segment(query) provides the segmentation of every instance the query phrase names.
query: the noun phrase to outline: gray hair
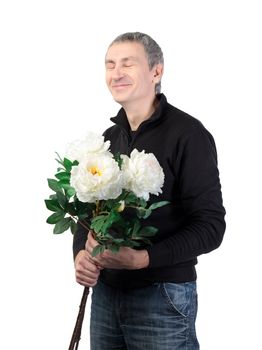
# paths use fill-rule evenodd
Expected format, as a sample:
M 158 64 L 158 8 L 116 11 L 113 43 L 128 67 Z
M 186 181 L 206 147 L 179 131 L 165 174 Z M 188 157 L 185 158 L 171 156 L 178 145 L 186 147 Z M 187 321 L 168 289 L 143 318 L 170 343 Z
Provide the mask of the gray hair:
M 128 41 L 135 42 L 142 44 L 147 55 L 148 59 L 149 68 L 150 70 L 157 64 L 164 64 L 164 60 L 163 53 L 160 47 L 149 35 L 139 32 L 127 32 L 116 37 L 112 42 L 109 47 L 116 43 Z M 155 86 L 155 90 L 156 94 L 160 93 L 161 91 L 161 79 Z

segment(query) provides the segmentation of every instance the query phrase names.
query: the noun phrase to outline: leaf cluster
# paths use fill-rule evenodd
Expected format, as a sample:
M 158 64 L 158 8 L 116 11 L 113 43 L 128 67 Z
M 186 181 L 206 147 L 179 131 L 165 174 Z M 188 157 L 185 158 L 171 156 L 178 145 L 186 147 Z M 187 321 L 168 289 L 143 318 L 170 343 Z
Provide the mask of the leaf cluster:
M 169 203 L 166 201 L 157 202 L 150 205 L 143 199 L 137 197 L 134 193 L 123 190 L 120 196 L 115 199 L 97 201 L 96 203 L 84 203 L 78 200 L 74 189 L 70 184 L 71 171 L 73 167 L 79 165 L 77 161 L 72 162 L 66 158 L 62 159 L 57 153 L 58 158 L 55 160 L 60 164 L 54 179 L 48 179 L 48 186 L 53 192 L 45 202 L 47 209 L 53 212 L 47 219 L 48 224 L 54 225 L 53 234 L 59 234 L 69 229 L 74 234 L 77 228 L 77 223 L 83 225 L 87 230 L 91 229 L 95 237 L 99 244 L 93 251 L 93 256 L 100 254 L 106 249 L 117 253 L 122 246 L 134 248 L 138 247 L 142 244 L 151 244 L 150 238 L 154 236 L 158 230 L 152 226 L 143 226 L 140 219 L 146 219 L 151 215 L 152 211 Z M 127 208 L 132 212 L 132 216 L 127 218 L 124 213 Z M 115 158 L 121 168 L 121 157 L 117 154 Z M 86 223 L 90 223 L 90 226 Z
M 94 208 L 93 204 L 80 202 L 76 196 L 75 189 L 70 184 L 70 179 L 72 167 L 78 165 L 77 161 L 72 162 L 66 158 L 62 159 L 57 153 L 58 158 L 55 160 L 60 164 L 55 175 L 55 179 L 47 179 L 49 188 L 54 192 L 45 201 L 46 208 L 53 212 L 46 220 L 48 224 L 55 225 L 53 231 L 54 234 L 59 234 L 64 232 L 70 228 L 71 232 L 74 234 L 77 228 L 77 221 L 82 221 L 91 216 Z
M 95 237 L 99 244 L 93 251 L 94 256 L 101 253 L 106 249 L 116 252 L 123 246 L 134 248 L 140 246 L 142 243 L 147 244 L 151 244 L 150 238 L 155 235 L 158 230 L 152 226 L 142 226 L 141 220 L 149 217 L 153 210 L 169 203 L 165 201 L 158 202 L 153 204 L 148 207 L 146 201 L 137 197 L 134 193 L 123 190 L 121 195 L 117 198 L 113 200 L 101 201 L 99 204 L 98 215 L 91 219 L 91 229 L 93 230 Z M 124 216 L 122 211 L 119 211 L 124 202 L 124 209 L 131 208 L 134 215 L 133 215 L 131 220 L 127 220 Z

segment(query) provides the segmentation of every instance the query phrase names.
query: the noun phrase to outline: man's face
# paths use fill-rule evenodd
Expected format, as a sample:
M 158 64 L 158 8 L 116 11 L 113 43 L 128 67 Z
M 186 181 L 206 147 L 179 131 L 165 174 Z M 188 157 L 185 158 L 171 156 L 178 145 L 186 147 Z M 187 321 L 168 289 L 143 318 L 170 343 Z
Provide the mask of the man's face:
M 141 43 L 127 41 L 126 42 L 116 43 L 114 44 L 108 49 L 105 60 L 106 72 L 106 83 L 115 101 L 123 105 L 129 104 L 135 102 L 140 102 L 144 101 L 148 98 L 152 98 L 155 94 L 155 67 L 150 72 L 149 68 L 148 61 L 144 48 Z

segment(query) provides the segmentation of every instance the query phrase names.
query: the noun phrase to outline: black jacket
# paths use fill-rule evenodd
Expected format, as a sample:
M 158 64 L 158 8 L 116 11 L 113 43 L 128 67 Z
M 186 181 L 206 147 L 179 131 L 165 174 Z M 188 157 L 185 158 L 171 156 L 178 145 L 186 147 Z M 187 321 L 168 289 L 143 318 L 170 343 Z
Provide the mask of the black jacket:
M 157 282 L 181 282 L 192 281 L 196 279 L 195 265 L 197 261 L 197 256 L 214 250 L 221 244 L 225 228 L 225 210 L 223 206 L 217 161 L 216 147 L 212 136 L 199 121 L 167 103 L 165 95 L 158 95 L 159 103 L 158 107 L 151 117 L 140 125 L 137 131 L 132 135 L 124 109 L 120 109 L 118 115 L 110 119 L 116 124 L 104 132 L 105 140 L 110 140 L 112 153 L 130 154 L 134 148 L 155 155 L 163 169 L 165 178 L 162 195 L 151 197 L 151 201 L 168 200 L 171 204 L 155 210 L 149 218 L 145 220 L 145 224 L 156 226 L 159 230 L 153 240 L 153 245 L 146 248 L 149 254 L 150 264 L 148 268 L 139 270 L 116 270 L 106 269 L 102 271 L 100 276 L 101 280 L 110 285 L 121 288 L 129 288 L 143 286 Z M 74 237 L 74 256 L 85 247 L 86 233 L 80 228 Z

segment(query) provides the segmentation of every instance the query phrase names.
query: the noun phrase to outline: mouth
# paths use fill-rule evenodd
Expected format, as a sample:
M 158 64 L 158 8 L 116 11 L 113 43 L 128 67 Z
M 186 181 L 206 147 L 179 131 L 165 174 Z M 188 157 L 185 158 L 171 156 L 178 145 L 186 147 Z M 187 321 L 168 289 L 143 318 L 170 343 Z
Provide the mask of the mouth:
M 129 86 L 131 86 L 131 84 L 126 84 L 120 83 L 122 84 L 114 84 L 110 86 L 114 89 L 115 89 L 119 90 L 124 89 Z

